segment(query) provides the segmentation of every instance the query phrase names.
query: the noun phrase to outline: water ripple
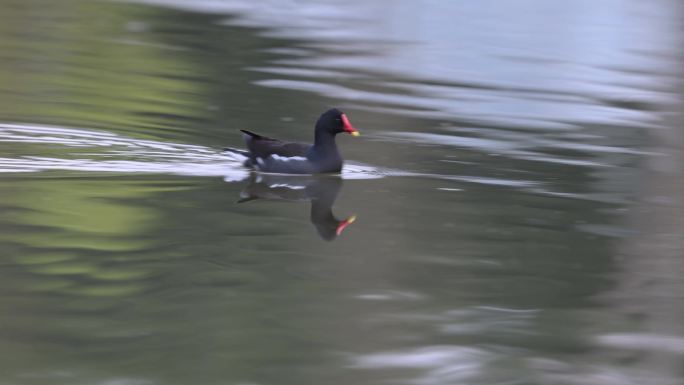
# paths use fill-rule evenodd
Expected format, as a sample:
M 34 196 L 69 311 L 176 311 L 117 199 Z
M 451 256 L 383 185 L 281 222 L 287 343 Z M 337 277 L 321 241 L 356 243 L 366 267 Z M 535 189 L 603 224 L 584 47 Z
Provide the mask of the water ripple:
M 223 178 L 227 182 L 238 182 L 246 179 L 252 171 L 244 167 L 239 156 L 216 149 L 202 146 L 131 138 L 112 133 L 92 130 L 28 124 L 0 123 L 0 143 L 26 143 L 50 146 L 41 150 L 31 147 L 22 147 L 22 151 L 34 151 L 28 154 L 16 154 L 17 149 L 12 146 L 13 157 L 0 157 L 0 173 L 23 173 L 55 170 L 93 172 L 130 173 L 150 173 Z M 599 196 L 551 190 L 543 181 L 521 178 L 519 174 L 514 178 L 422 172 L 378 167 L 351 161 L 346 163 L 339 177 L 350 180 L 373 179 L 392 177 L 420 178 L 519 189 L 536 194 L 587 200 L 602 200 Z M 492 150 L 523 159 L 579 165 L 606 166 L 596 162 L 567 159 L 516 148 L 517 144 L 493 139 L 482 139 L 418 133 L 388 133 L 378 136 L 406 140 L 415 143 L 437 143 Z M 601 152 L 630 153 L 630 150 L 589 144 L 588 149 Z M 59 156 L 38 156 L 34 154 L 50 154 L 58 150 Z M 451 189 L 461 190 L 460 185 Z

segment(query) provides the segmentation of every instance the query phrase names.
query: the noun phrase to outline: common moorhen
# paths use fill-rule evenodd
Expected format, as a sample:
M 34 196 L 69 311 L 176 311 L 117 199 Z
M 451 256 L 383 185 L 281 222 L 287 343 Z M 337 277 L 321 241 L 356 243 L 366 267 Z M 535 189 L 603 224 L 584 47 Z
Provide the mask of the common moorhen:
M 315 135 L 313 144 L 286 142 L 264 136 L 245 130 L 241 130 L 247 147 L 247 151 L 229 148 L 224 149 L 247 157 L 244 164 L 259 171 L 271 173 L 294 174 L 336 173 L 341 171 L 343 162 L 335 141 L 335 135 L 344 132 L 358 137 L 359 132 L 351 125 L 346 115 L 335 107 L 321 114 L 315 126 Z

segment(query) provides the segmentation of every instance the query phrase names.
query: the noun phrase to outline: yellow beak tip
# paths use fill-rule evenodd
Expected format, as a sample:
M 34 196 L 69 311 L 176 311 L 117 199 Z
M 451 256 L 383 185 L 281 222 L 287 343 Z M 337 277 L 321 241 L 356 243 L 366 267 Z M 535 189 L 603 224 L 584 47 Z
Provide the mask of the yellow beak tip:
M 359 135 L 361 134 L 357 131 L 353 131 L 355 132 L 351 132 L 351 135 L 355 137 L 361 136 Z

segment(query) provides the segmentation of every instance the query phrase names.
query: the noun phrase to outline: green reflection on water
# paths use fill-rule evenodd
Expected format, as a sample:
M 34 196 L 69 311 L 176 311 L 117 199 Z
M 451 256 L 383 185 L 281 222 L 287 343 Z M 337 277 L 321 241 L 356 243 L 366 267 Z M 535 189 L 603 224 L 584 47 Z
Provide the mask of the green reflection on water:
M 179 48 L 161 46 L 147 35 L 136 33 L 135 26 L 138 20 L 154 20 L 149 17 L 164 17 L 163 12 L 137 7 L 127 7 L 99 1 L 70 1 L 57 3 L 46 1 L 13 1 L 6 5 L 1 16 L 0 46 L 2 62 L 0 81 L 3 96 L 0 105 L 0 114 L 6 120 L 37 122 L 77 122 L 82 125 L 121 129 L 136 127 L 135 133 L 140 137 L 151 137 L 146 131 L 158 129 L 169 129 L 170 118 L 160 122 L 159 116 L 183 116 L 189 118 L 201 116 L 205 109 L 199 96 L 204 93 L 202 83 L 171 76 L 177 73 L 194 73 L 196 68 L 188 54 L 179 54 Z
M 20 225 L 23 230 L 7 232 L 0 235 L 0 242 L 12 245 L 9 252 L 18 267 L 22 266 L 25 272 L 30 273 L 22 286 L 30 290 L 49 290 L 53 293 L 60 293 L 93 296 L 122 296 L 134 294 L 142 290 L 144 286 L 134 282 L 150 275 L 152 271 L 149 267 L 131 265 L 131 258 L 121 256 L 151 247 L 150 241 L 142 239 L 141 235 L 149 231 L 161 215 L 156 211 L 139 204 L 123 203 L 132 200 L 143 201 L 171 188 L 155 187 L 140 183 L 124 183 L 115 180 L 107 181 L 78 178 L 58 178 L 42 177 L 27 180 L 22 183 L 3 182 L 3 207 L 17 208 L 2 220 L 9 226 Z

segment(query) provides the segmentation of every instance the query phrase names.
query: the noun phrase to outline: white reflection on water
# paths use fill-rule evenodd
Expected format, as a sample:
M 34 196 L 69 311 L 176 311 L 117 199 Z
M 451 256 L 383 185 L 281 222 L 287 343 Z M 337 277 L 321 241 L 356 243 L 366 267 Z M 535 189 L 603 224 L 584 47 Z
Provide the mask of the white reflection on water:
M 461 2 L 433 0 L 407 0 L 370 2 L 360 0 L 299 2 L 275 0 L 254 1 L 180 0 L 129 0 L 195 11 L 232 15 L 224 24 L 261 28 L 264 35 L 302 40 L 301 47 L 277 53 L 286 56 L 265 65 L 249 68 L 272 76 L 256 82 L 260 86 L 302 90 L 346 101 L 356 107 L 386 113 L 406 114 L 418 117 L 475 119 L 487 123 L 503 123 L 517 127 L 540 126 L 545 129 L 569 123 L 580 123 L 632 125 L 655 121 L 656 117 L 651 108 L 631 108 L 626 105 L 656 106 L 672 102 L 675 96 L 663 90 L 662 84 L 670 83 L 676 78 L 673 62 L 667 55 L 678 42 L 677 20 L 673 14 L 671 2 L 645 2 L 634 0 L 579 1 L 558 3 L 541 0 L 522 0 L 491 2 Z
M 460 345 L 424 345 L 353 355 L 349 356 L 349 364 L 352 369 L 379 371 L 388 376 L 404 373 L 402 377 L 395 378 L 391 383 L 428 385 L 439 384 L 539 384 L 577 385 L 681 385 L 679 379 L 638 364 L 641 353 L 649 353 L 662 360 L 665 367 L 684 353 L 684 339 L 678 336 L 641 333 L 614 333 L 598 335 L 585 341 L 577 341 L 583 348 L 581 352 L 554 351 L 541 358 L 534 349 L 516 348 L 516 342 L 543 337 L 549 330 L 535 330 L 536 320 L 546 314 L 540 309 L 518 309 L 483 306 L 455 309 L 436 314 L 388 314 L 373 321 L 391 329 L 395 325 L 432 324 L 446 341 L 452 336 L 473 339 L 480 342 Z M 498 344 L 496 336 L 506 336 L 507 344 Z M 602 358 L 588 361 L 586 355 Z M 631 356 L 637 363 L 631 364 L 627 361 Z M 525 368 L 521 372 L 510 368 Z
M 52 170 L 66 170 L 96 172 L 140 173 L 166 173 L 180 175 L 203 176 L 229 176 L 234 179 L 244 179 L 249 175 L 248 171 L 242 168 L 237 160 L 230 158 L 213 149 L 200 146 L 162 142 L 123 137 L 112 133 L 61 127 L 24 124 L 12 124 L 2 123 L 0 127 L 0 143 L 16 143 L 45 145 L 40 152 L 35 148 L 26 151 L 34 151 L 41 154 L 56 148 L 69 149 L 64 158 L 36 156 L 30 154 L 22 155 L 12 158 L 6 157 L 0 158 L 0 172 L 34 172 Z
M 672 336 L 655 334 L 633 333 L 626 333 L 624 334 L 607 334 L 596 337 L 596 343 L 601 346 L 618 349 L 640 350 L 663 351 L 679 354 L 684 354 L 684 338 L 677 336 Z
M 481 375 L 485 366 L 497 356 L 486 350 L 468 347 L 448 346 L 429 346 L 420 348 L 397 351 L 392 351 L 363 355 L 356 357 L 352 360 L 352 367 L 363 369 L 421 369 L 426 370 L 420 378 L 409 382 L 419 384 L 445 384 L 468 380 Z
M 391 290 L 374 293 L 366 293 L 357 295 L 356 298 L 363 300 L 374 301 L 413 300 L 418 300 L 423 299 L 422 295 L 417 293 L 405 291 Z

